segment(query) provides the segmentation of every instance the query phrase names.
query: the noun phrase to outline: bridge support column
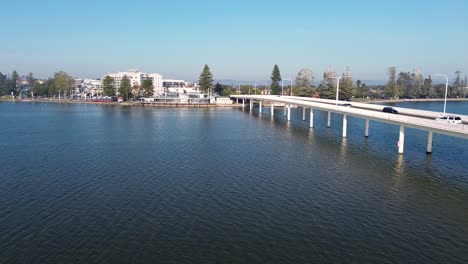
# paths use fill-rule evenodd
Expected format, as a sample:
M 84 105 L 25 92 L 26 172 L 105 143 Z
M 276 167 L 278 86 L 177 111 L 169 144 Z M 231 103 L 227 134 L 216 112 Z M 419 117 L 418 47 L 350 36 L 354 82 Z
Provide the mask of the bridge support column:
M 345 138 L 347 137 L 347 116 L 345 113 L 343 116 L 343 124 L 342 133 L 342 137 Z
M 287 106 L 285 103 L 283 108 L 284 112 L 284 116 L 288 115 L 287 114 L 287 108 L 286 110 Z
M 309 125 L 312 129 L 313 125 L 313 118 L 314 120 L 313 108 L 310 108 L 310 118 Z
M 262 111 L 262 100 L 260 100 L 259 103 L 259 113 L 263 112 Z
M 328 129 L 331 125 L 331 112 L 328 112 L 327 125 Z
M 249 100 L 250 104 L 250 110 L 252 110 L 253 106 L 253 100 L 251 99 Z
M 306 111 L 306 109 L 304 106 L 302 109 L 302 120 L 305 121 L 306 119 L 306 113 L 305 115 Z
M 242 108 L 246 107 L 245 106 L 245 99 L 242 99 Z
M 365 125 L 365 137 L 367 138 L 369 135 L 369 123 L 370 121 L 367 117 Z
M 291 105 L 288 105 L 287 112 L 287 120 L 290 121 L 290 114 L 291 110 L 290 112 L 291 108 Z
M 273 118 L 274 114 L 274 102 L 272 101 L 270 101 L 271 107 L 270 105 L 271 110 L 270 108 L 270 113 Z
M 428 133 L 427 148 L 426 152 L 427 154 L 431 154 L 432 153 L 433 133 L 434 132 L 430 131 Z
M 399 154 L 403 154 L 404 150 L 404 140 L 405 136 L 404 131 L 405 130 L 404 126 L 400 126 L 399 138 L 398 145 L 398 152 Z

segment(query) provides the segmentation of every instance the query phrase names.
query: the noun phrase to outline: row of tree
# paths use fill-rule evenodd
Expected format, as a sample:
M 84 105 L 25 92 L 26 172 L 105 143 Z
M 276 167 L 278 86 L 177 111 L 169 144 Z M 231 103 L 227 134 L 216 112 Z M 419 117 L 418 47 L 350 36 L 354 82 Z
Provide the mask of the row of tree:
M 369 97 L 376 98 L 441 98 L 445 96 L 445 84 L 434 84 L 430 75 L 425 79 L 419 70 L 412 72 L 401 72 L 397 74 L 396 67 L 389 67 L 388 72 L 388 83 L 384 86 L 368 86 L 360 80 L 353 82 L 351 72 L 348 66 L 345 72 L 338 76 L 330 67 L 323 75 L 323 80 L 316 87 L 314 73 L 308 68 L 304 68 L 299 71 L 294 82 L 288 79 L 287 86 L 283 87 L 282 79 L 278 65 L 275 64 L 271 75 L 271 95 L 290 95 L 326 98 L 334 99 L 336 94 L 337 83 L 339 79 L 339 99 L 348 100 L 354 97 L 361 98 Z M 46 96 L 51 97 L 69 93 L 73 87 L 73 80 L 71 76 L 62 71 L 55 73 L 53 78 L 44 81 L 35 79 L 32 72 L 22 78 L 14 70 L 10 76 L 0 73 L 0 96 L 6 95 L 35 96 Z M 152 79 L 143 80 L 141 86 L 137 85 L 131 86 L 131 81 L 127 76 L 123 76 L 119 87 L 115 87 L 115 80 L 108 75 L 102 81 L 103 95 L 112 96 L 118 94 L 127 100 L 131 97 L 136 98 L 141 96 L 152 97 L 154 88 Z M 227 85 L 216 83 L 213 87 L 213 76 L 208 65 L 205 65 L 200 75 L 198 85 L 203 92 L 213 91 L 224 97 L 236 92 L 234 85 Z M 467 77 L 462 80 L 461 71 L 456 71 L 454 81 L 448 88 L 447 96 L 452 98 L 464 96 L 466 91 Z M 237 87 L 243 93 L 261 93 L 254 89 L 247 85 Z
M 73 87 L 73 78 L 66 73 L 61 71 L 54 74 L 54 78 L 50 78 L 47 80 L 37 80 L 31 72 L 26 77 L 20 77 L 16 71 L 13 71 L 10 77 L 0 73 L 0 96 L 11 95 L 24 97 L 35 96 L 53 96 L 61 94 L 64 95 L 70 92 Z
M 455 98 L 464 96 L 467 83 L 467 76 L 462 81 L 461 71 L 455 71 L 455 78 L 452 84 L 453 85 L 441 84 L 434 85 L 431 74 L 426 79 L 418 69 L 412 72 L 401 72 L 397 74 L 396 67 L 390 67 L 388 70 L 389 79 L 383 93 L 383 97 L 396 99 L 401 98 L 438 98 L 445 97 L 445 91 L 447 88 L 447 97 Z M 446 81 L 448 82 L 448 76 Z
M 125 75 L 121 80 L 119 87 L 115 87 L 115 79 L 108 75 L 103 78 L 102 84 L 103 94 L 107 96 L 115 96 L 117 91 L 119 96 L 123 97 L 124 100 L 128 100 L 132 96 L 133 98 L 137 98 L 143 95 L 145 97 L 149 97 L 153 96 L 154 92 L 154 87 L 152 79 L 143 79 L 141 86 L 137 85 L 131 86 L 131 82 L 129 78 Z

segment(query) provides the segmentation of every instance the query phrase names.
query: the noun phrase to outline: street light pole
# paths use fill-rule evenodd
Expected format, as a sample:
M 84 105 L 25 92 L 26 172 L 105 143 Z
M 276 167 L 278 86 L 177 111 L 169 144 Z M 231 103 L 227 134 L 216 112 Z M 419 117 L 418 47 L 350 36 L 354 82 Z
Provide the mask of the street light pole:
M 336 96 L 336 105 L 338 104 L 339 92 L 339 83 L 341 78 L 346 77 L 350 77 L 352 76 L 347 76 L 341 75 L 343 76 L 332 77 L 337 79 L 337 83 Z
M 446 78 L 446 84 L 445 95 L 444 104 L 443 115 L 445 115 L 446 111 L 446 103 L 447 99 L 448 85 L 448 76 L 444 74 L 432 74 L 430 75 L 437 76 L 442 76 Z

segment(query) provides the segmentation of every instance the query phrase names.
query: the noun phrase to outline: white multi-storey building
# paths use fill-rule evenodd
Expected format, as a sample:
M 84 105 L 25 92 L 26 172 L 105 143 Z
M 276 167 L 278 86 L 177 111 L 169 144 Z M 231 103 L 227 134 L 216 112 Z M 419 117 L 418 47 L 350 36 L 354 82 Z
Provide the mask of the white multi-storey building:
M 153 82 L 154 91 L 153 89 L 154 96 L 158 96 L 163 92 L 162 79 L 162 75 L 155 73 L 149 73 L 149 74 L 141 72 L 137 70 L 130 69 L 126 72 L 110 73 L 101 78 L 103 79 L 107 76 L 111 76 L 114 80 L 114 86 L 116 89 L 116 94 L 118 94 L 118 88 L 120 87 L 122 79 L 126 76 L 129 78 L 131 86 L 141 86 L 143 80 L 147 79 L 151 79 Z

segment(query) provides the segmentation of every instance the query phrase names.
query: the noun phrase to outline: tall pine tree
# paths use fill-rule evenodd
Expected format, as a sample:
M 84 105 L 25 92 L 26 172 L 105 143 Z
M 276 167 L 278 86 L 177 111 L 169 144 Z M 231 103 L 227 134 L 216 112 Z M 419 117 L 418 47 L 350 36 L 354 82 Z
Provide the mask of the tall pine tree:
M 281 93 L 281 88 L 279 82 L 281 81 L 281 77 L 279 68 L 277 64 L 275 64 L 272 72 L 271 79 L 271 94 L 276 95 L 280 95 Z
M 153 94 L 154 87 L 153 86 L 153 80 L 151 79 L 145 79 L 144 81 L 143 79 L 142 85 L 143 93 L 144 97 L 151 97 Z
M 131 84 L 130 79 L 126 76 L 128 75 L 124 75 L 124 76 L 121 81 L 120 86 L 118 91 L 120 96 L 122 96 L 125 100 L 126 102 L 129 98 L 129 94 L 131 94 Z
M 206 92 L 209 89 L 213 86 L 213 77 L 207 64 L 205 64 L 205 65 L 201 74 L 200 73 L 199 81 L 199 85 L 202 91 Z
M 114 79 L 108 75 L 105 77 L 102 82 L 103 90 L 104 95 L 109 96 L 114 96 L 115 94 Z

